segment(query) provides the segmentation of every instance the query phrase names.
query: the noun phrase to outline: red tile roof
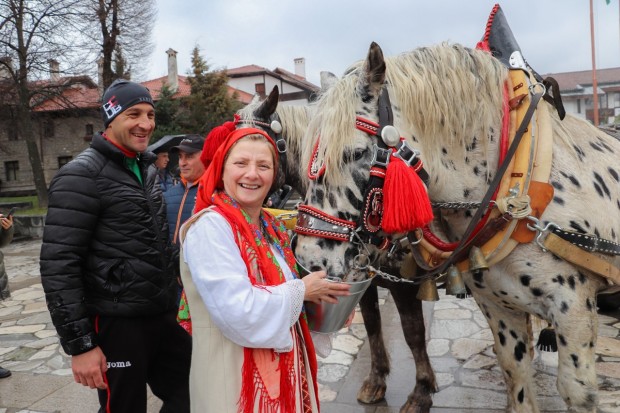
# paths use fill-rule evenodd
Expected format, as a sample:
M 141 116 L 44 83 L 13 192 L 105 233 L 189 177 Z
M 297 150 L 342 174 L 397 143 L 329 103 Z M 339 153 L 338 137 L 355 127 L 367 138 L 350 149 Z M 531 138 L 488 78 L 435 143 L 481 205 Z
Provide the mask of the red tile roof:
M 63 78 L 53 83 L 64 84 L 75 82 L 73 86 L 63 91 L 60 96 L 44 100 L 35 107 L 35 111 L 41 112 L 48 111 L 55 111 L 76 108 L 90 109 L 99 107 L 100 103 L 99 91 L 95 82 L 87 76 L 79 76 L 71 78 Z M 266 73 L 276 78 L 280 78 L 303 89 L 312 91 L 319 90 L 316 86 L 299 76 L 278 67 L 274 71 L 255 65 L 248 65 L 227 70 L 227 75 L 233 77 L 241 77 L 253 74 Z M 162 87 L 167 83 L 168 77 L 164 76 L 140 83 L 150 90 L 152 96 L 155 101 L 159 100 Z M 186 97 L 191 94 L 191 86 L 187 77 L 178 75 L 178 91 L 173 95 L 174 99 Z M 253 94 L 228 86 L 228 93 L 231 98 L 236 92 L 237 100 L 244 104 L 252 102 Z M 48 80 L 36 81 L 37 86 L 54 85 Z
M 543 78 L 551 76 L 557 80 L 561 91 L 574 91 L 589 86 L 591 87 L 593 83 L 591 70 L 585 70 L 583 71 L 556 73 L 551 73 L 543 75 Z M 620 67 L 616 68 L 597 69 L 596 73 L 597 81 L 597 85 L 602 88 L 606 84 L 620 84 Z
M 159 100 L 161 90 L 165 84 L 167 84 L 168 76 L 164 76 L 159 78 L 154 79 L 143 82 L 141 84 L 148 88 L 151 93 L 152 98 L 156 101 Z M 191 87 L 188 80 L 186 76 L 182 76 L 178 75 L 178 89 L 176 93 L 171 97 L 175 99 L 188 96 L 191 94 Z
M 228 86 L 228 96 L 232 98 L 235 92 L 237 95 L 237 100 L 245 105 L 249 104 L 253 98 L 253 95 L 244 91 Z
M 45 100 L 34 107 L 34 112 L 39 112 L 56 111 L 75 108 L 87 109 L 94 108 L 98 108 L 100 105 L 100 98 L 98 88 L 83 87 L 74 87 L 64 90 L 60 96 L 56 96 Z
M 263 67 L 251 64 L 253 65 L 248 65 L 230 69 L 226 69 L 226 71 L 228 76 L 243 75 L 248 75 L 254 73 L 258 73 L 269 72 L 269 70 Z
M 298 75 L 292 73 L 281 68 L 274 69 L 273 71 L 256 65 L 248 65 L 226 70 L 228 77 L 240 77 L 263 74 L 269 75 L 277 79 L 281 79 L 302 89 L 312 92 L 317 92 L 320 88 Z

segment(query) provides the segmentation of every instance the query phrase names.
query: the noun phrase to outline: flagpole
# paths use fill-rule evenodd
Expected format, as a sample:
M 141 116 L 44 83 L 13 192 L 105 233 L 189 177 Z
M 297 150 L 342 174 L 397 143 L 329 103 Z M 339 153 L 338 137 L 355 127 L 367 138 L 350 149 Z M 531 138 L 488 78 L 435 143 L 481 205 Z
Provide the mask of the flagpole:
M 596 74 L 595 46 L 594 25 L 593 4 L 593 0 L 590 0 L 590 17 L 591 39 L 592 63 L 592 76 L 593 98 L 593 120 L 594 126 L 599 126 L 599 120 L 598 97 L 598 88 Z

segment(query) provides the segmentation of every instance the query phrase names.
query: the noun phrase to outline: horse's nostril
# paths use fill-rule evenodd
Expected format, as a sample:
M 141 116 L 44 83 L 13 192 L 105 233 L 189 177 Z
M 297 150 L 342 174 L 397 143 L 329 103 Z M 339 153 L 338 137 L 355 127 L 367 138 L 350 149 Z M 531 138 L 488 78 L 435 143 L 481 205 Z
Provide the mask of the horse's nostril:
M 310 269 L 311 272 L 318 271 L 323 270 L 321 269 L 324 269 L 319 266 L 313 265 L 315 266 L 311 266 Z

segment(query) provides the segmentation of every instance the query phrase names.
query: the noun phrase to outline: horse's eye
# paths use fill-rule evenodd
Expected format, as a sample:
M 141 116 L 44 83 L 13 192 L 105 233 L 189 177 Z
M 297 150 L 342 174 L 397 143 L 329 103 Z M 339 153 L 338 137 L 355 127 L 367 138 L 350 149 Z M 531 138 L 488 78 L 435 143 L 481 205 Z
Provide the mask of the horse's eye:
M 366 152 L 366 149 L 356 149 L 354 152 L 353 156 L 353 160 L 358 161 L 363 158 Z

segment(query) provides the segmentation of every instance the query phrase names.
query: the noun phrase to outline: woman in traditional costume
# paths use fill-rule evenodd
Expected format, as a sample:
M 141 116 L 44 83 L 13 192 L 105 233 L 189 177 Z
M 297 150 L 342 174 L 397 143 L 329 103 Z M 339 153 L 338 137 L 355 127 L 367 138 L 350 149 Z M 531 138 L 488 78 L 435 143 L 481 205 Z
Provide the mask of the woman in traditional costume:
M 284 225 L 276 220 L 261 207 L 272 187 L 278 169 L 275 143 L 267 134 L 258 129 L 246 128 L 231 132 L 217 150 L 210 165 L 202 179 L 197 201 L 197 212 L 182 228 L 183 235 L 181 273 L 192 317 L 193 349 L 190 379 L 191 411 L 195 413 L 310 413 L 319 411 L 316 356 L 303 309 L 303 301 L 336 303 L 338 296 L 348 295 L 348 284 L 328 282 L 324 271 L 314 272 L 300 279 L 297 274 L 295 261 Z

